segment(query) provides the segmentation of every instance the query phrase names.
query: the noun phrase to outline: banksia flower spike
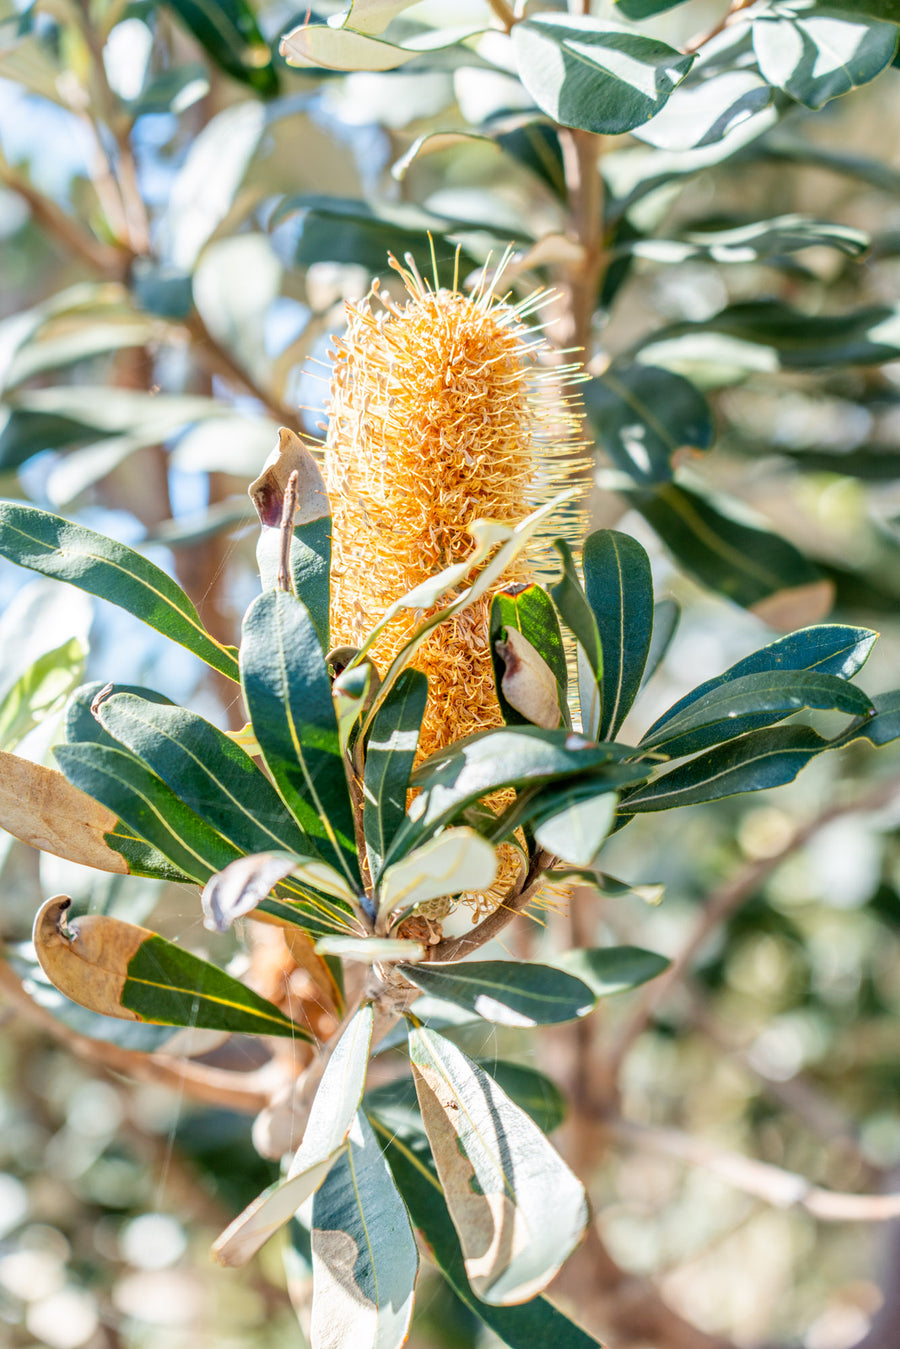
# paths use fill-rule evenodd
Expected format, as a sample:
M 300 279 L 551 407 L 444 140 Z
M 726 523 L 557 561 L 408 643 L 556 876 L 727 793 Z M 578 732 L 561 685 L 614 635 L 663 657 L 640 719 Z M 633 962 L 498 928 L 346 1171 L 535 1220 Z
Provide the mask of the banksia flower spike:
M 581 421 L 565 392 L 580 367 L 547 364 L 550 348 L 539 327 L 528 327 L 526 320 L 551 297 L 541 291 L 516 305 L 494 293 L 506 262 L 505 257 L 489 282 L 486 267 L 472 295 L 425 284 L 410 261 L 405 269 L 392 260 L 409 294 L 401 305 L 375 288 L 365 303 L 348 307 L 348 325 L 334 355 L 324 473 L 333 510 L 332 642 L 355 647 L 395 600 L 428 577 L 471 554 L 474 542 L 467 527 L 479 517 L 515 524 L 566 486 L 584 466 L 576 436 Z M 437 627 L 417 653 L 414 664 L 429 677 L 429 698 L 420 744 L 421 758 L 465 735 L 501 724 L 488 641 L 490 594 L 455 618 Z M 391 621 L 370 653 L 383 671 L 417 626 L 420 616 L 409 614 Z M 532 579 L 528 557 L 519 560 L 500 584 Z M 556 535 L 567 527 L 557 520 L 550 525 Z

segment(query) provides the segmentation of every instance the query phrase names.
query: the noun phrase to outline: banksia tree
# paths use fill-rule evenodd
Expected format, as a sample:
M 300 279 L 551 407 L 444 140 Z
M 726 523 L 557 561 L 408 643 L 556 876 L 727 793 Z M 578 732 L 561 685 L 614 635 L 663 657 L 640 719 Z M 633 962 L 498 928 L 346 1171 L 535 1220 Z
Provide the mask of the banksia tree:
M 413 264 L 396 267 L 408 294 L 398 303 L 377 287 L 363 304 L 348 306 L 347 328 L 335 347 L 324 472 L 334 517 L 332 640 L 358 647 L 370 629 L 403 594 L 471 553 L 470 524 L 481 518 L 514 525 L 573 482 L 586 466 L 579 458 L 579 418 L 567 393 L 578 368 L 548 364 L 551 350 L 540 329 L 530 323 L 550 297 L 541 291 L 516 304 L 497 293 L 504 271 L 505 258 L 490 276 L 487 265 L 471 295 L 424 282 Z M 465 735 L 501 724 L 489 642 L 490 590 L 470 607 L 436 629 L 416 652 L 416 667 L 427 675 L 429 694 L 420 740 L 420 758 Z M 385 626 L 369 653 L 378 667 L 387 668 L 415 630 L 417 615 L 407 610 Z M 518 557 L 497 584 L 530 580 L 541 553 L 541 534 L 526 554 Z M 570 530 L 579 515 L 569 511 Z

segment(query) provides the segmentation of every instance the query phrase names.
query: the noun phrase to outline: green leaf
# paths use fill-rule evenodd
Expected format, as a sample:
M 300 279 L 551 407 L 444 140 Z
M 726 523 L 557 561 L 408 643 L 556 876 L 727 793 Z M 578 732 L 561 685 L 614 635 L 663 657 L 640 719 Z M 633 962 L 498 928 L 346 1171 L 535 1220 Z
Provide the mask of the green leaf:
M 167 0 L 170 6 L 203 47 L 216 65 L 230 75 L 266 97 L 278 92 L 278 77 L 273 65 L 270 51 L 259 29 L 253 9 L 245 0 Z
M 640 687 L 651 638 L 653 618 L 653 594 L 649 560 L 643 547 L 630 536 L 613 530 L 601 530 L 592 534 L 585 543 L 582 561 L 586 596 L 595 617 L 604 655 L 601 683 L 601 715 L 598 734 L 600 739 L 613 739 L 629 710 Z
M 523 587 L 497 591 L 492 600 L 490 615 L 490 644 L 499 701 L 507 724 L 517 725 L 528 724 L 526 718 L 506 701 L 502 693 L 503 663 L 497 655 L 496 644 L 502 639 L 504 630 L 511 628 L 522 634 L 548 666 L 556 682 L 558 706 L 567 721 L 567 693 L 568 677 L 566 655 L 554 604 L 546 590 L 535 582 Z
M 391 848 L 390 859 L 401 856 L 423 838 L 449 822 L 471 803 L 503 787 L 540 784 L 557 778 L 575 777 L 583 773 L 599 773 L 627 751 L 596 745 L 577 735 L 528 727 L 523 727 L 479 733 L 431 757 L 422 764 L 413 777 L 413 785 L 422 788 Z
M 692 65 L 693 57 L 683 55 L 663 42 L 637 34 L 622 25 L 583 17 L 548 14 L 531 16 L 513 27 L 513 45 L 520 79 L 538 106 L 558 123 L 602 134 L 621 134 L 655 117 Z
M 671 372 L 649 365 L 623 362 L 612 366 L 583 386 L 583 396 L 590 427 L 615 466 L 630 474 L 639 483 L 667 482 L 672 474 L 671 459 L 676 450 L 686 447 L 707 451 L 715 440 L 712 414 L 705 398 L 689 381 Z
M 356 200 L 320 195 L 303 194 L 284 199 L 270 219 L 269 227 L 273 229 L 290 216 L 303 212 L 291 239 L 294 263 L 302 268 L 321 261 L 343 262 L 361 266 L 376 274 L 388 271 L 388 253 L 401 257 L 410 252 L 420 270 L 432 273 L 430 229 L 433 233 L 436 261 L 452 273 L 456 248 L 449 240 L 448 235 L 472 229 L 472 225 L 422 213 L 421 223 L 410 224 L 407 217 L 399 218 L 377 213 L 364 203 Z M 463 250 L 460 264 L 470 268 L 478 265 L 474 257 Z
M 553 1132 L 563 1121 L 568 1111 L 564 1095 L 551 1079 L 531 1066 L 492 1057 L 478 1059 L 479 1064 L 499 1085 L 504 1092 L 546 1133 Z M 367 1091 L 363 1100 L 363 1108 L 389 1126 L 395 1121 L 404 1132 L 413 1127 L 424 1135 L 413 1078 L 408 1076 L 398 1078 Z
M 33 728 L 50 715 L 61 710 L 66 699 L 81 678 L 86 653 L 84 644 L 79 638 L 73 637 L 54 649 L 43 654 L 19 677 L 0 702 L 0 750 L 10 752 Z
M 540 810 L 532 815 L 532 826 L 536 843 L 551 855 L 575 866 L 590 866 L 614 823 L 618 799 L 614 791 L 597 789 L 602 785 L 588 782 L 566 788 L 547 799 L 542 793 Z
M 529 1026 L 552 1024 L 575 1020 L 588 1014 L 595 1004 L 592 994 L 582 981 L 547 965 L 514 961 L 467 961 L 445 964 L 433 962 L 402 969 L 403 975 L 424 992 L 470 1010 L 489 1022 L 500 1025 Z
M 785 592 L 809 587 L 810 607 L 820 608 L 819 590 L 813 588 L 821 585 L 820 573 L 793 544 L 765 528 L 759 520 L 730 499 L 678 483 L 667 483 L 651 491 L 623 487 L 618 489 L 644 517 L 687 572 L 701 583 L 723 594 L 736 603 L 751 608 Z
M 286 1177 L 276 1182 L 260 1195 L 226 1228 L 213 1245 L 213 1254 L 220 1263 L 230 1266 L 245 1264 L 276 1231 L 290 1220 L 296 1211 L 319 1186 L 346 1145 L 362 1096 L 372 1037 L 373 1015 L 371 1007 L 366 1005 L 355 1014 L 329 1056 L 311 1107 L 302 1142 L 292 1158 Z
M 863 716 L 871 715 L 872 703 L 860 689 L 833 674 L 799 672 L 781 669 L 748 674 L 727 680 L 710 689 L 641 740 L 639 748 L 661 750 L 673 758 L 690 754 L 771 724 L 804 708 L 838 711 Z
M 493 1079 L 451 1043 L 426 1028 L 410 1030 L 409 1046 L 422 1117 L 453 1224 L 461 1241 L 467 1275 L 474 1291 L 484 1302 L 503 1305 L 525 1301 L 543 1289 L 581 1239 L 589 1216 L 583 1187 L 530 1118 L 511 1101 Z
M 720 145 L 730 151 L 737 148 L 734 141 L 743 129 L 750 126 L 754 117 L 763 122 L 773 92 L 754 70 L 708 68 L 702 54 L 689 79 L 677 89 L 660 114 L 644 125 L 634 128 L 635 136 L 663 150 L 678 152 L 705 151 Z
M 749 675 L 774 671 L 807 671 L 837 676 L 843 680 L 851 680 L 865 663 L 879 636 L 871 629 L 839 624 L 821 624 L 801 629 L 782 637 L 733 664 L 722 674 L 703 682 L 687 693 L 655 721 L 644 737 L 646 743 L 674 718 L 699 699 L 726 683 Z
M 563 537 L 553 540 L 553 547 L 559 553 L 563 566 L 562 575 L 550 591 L 560 615 L 579 643 L 581 655 L 579 659 L 579 698 L 583 729 L 586 735 L 596 736 L 602 710 L 600 691 L 603 672 L 603 651 L 596 619 L 584 592 L 568 542 Z
M 338 1157 L 313 1198 L 311 1244 L 314 1277 L 309 1338 L 313 1344 L 365 1345 L 369 1349 L 400 1349 L 408 1337 L 418 1265 L 417 1246 L 408 1215 L 378 1141 L 363 1113 L 359 1113 L 350 1131 L 347 1147 Z
M 646 685 L 656 672 L 664 659 L 674 637 L 680 619 L 681 611 L 680 605 L 676 601 L 666 598 L 654 603 L 653 623 L 650 646 L 648 651 L 642 687 Z
M 849 6 L 812 3 L 808 0 L 793 0 L 793 3 L 776 3 L 756 13 L 752 25 L 753 46 L 762 76 L 808 107 L 818 109 L 830 100 L 872 80 L 891 63 L 897 50 L 898 32 L 895 24 L 857 16 Z
M 888 743 L 900 737 L 900 690 L 894 690 L 877 695 L 873 699 L 874 715 L 851 727 L 838 739 L 837 744 L 844 744 L 863 737 L 876 747 Z
M 307 608 L 293 596 L 281 591 L 269 591 L 259 596 L 245 615 L 240 656 L 242 685 L 255 736 L 279 792 L 306 835 L 311 838 L 325 859 L 345 874 L 352 887 L 360 889 L 354 838 L 354 822 L 325 659 Z
M 191 809 L 242 852 L 257 853 L 280 848 L 300 855 L 316 851 L 309 838 L 298 828 L 266 776 L 248 754 L 211 723 L 187 709 L 148 702 L 128 693 L 116 693 L 99 703 L 97 715 L 101 726 L 159 777 Z
M 181 645 L 230 679 L 238 679 L 235 649 L 220 645 L 204 628 L 192 603 L 180 588 L 165 572 L 125 545 L 62 518 L 25 505 L 0 502 L 0 555 L 22 566 L 69 583 L 89 593 L 110 600 Z
M 512 1349 L 533 1349 L 537 1345 L 552 1345 L 556 1349 L 602 1349 L 600 1343 L 567 1318 L 542 1296 L 519 1305 L 501 1307 L 482 1302 L 473 1292 L 467 1278 L 459 1242 L 444 1201 L 441 1185 L 435 1173 L 427 1142 L 417 1131 L 399 1133 L 393 1126 L 385 1127 L 376 1117 L 371 1123 L 381 1138 L 389 1164 L 416 1226 L 422 1233 L 445 1278 L 467 1307 Z
M 730 305 L 711 317 L 697 322 L 679 322 L 657 330 L 642 347 L 639 360 L 683 368 L 686 362 L 678 356 L 680 347 L 690 357 L 690 345 L 715 333 L 757 349 L 759 356 L 769 361 L 767 368 L 817 370 L 842 365 L 868 365 L 896 360 L 900 351 L 900 324 L 897 307 L 885 305 L 871 306 L 842 314 L 807 314 L 777 300 L 759 300 Z
M 670 961 L 657 953 L 630 946 L 574 948 L 561 955 L 556 963 L 562 968 L 576 976 L 589 986 L 598 998 L 633 989 L 658 976 L 669 966 Z
M 755 731 L 722 745 L 666 773 L 621 801 L 620 810 L 623 815 L 666 809 L 707 802 L 735 794 L 772 788 L 790 782 L 818 754 L 833 746 L 808 726 L 796 725 Z
M 486 891 L 494 883 L 497 870 L 497 860 L 493 847 L 471 828 L 458 827 L 445 830 L 384 870 L 378 891 L 377 910 L 379 931 L 386 931 L 392 919 L 430 900 L 467 891 Z
M 401 673 L 375 717 L 366 747 L 364 781 L 363 825 L 370 873 L 375 881 L 379 879 L 384 859 L 406 815 L 406 802 L 410 776 L 416 755 L 421 724 L 427 700 L 427 678 L 420 671 L 410 668 Z
M 667 11 L 685 2 L 685 0 L 616 0 L 617 9 L 629 19 L 635 21 L 639 21 Z
M 181 801 L 177 795 L 131 754 L 102 744 L 77 743 L 58 746 L 54 752 L 61 769 L 70 782 L 117 814 L 122 822 L 138 836 L 157 849 L 180 871 L 202 884 L 240 855 L 239 850 Z
M 624 245 L 622 251 L 649 261 L 678 264 L 691 259 L 705 259 L 713 262 L 742 264 L 752 261 L 772 258 L 777 262 L 786 255 L 811 247 L 831 247 L 856 258 L 869 249 L 871 237 L 860 230 L 796 214 L 791 214 L 727 228 L 694 227 L 675 238 L 640 239 Z
M 272 1034 L 293 1038 L 309 1038 L 304 1029 L 266 1000 L 213 965 L 154 934 L 143 943 L 129 964 L 121 1002 L 146 1020 L 189 1027 L 219 1029 L 245 1034 Z
M 36 954 L 45 973 L 60 991 L 82 1005 L 106 1015 L 154 1023 L 248 1034 L 309 1038 L 306 1032 L 281 1012 L 276 1006 L 212 964 L 144 928 L 106 915 L 89 915 L 66 922 L 71 900 L 59 895 L 42 906 L 36 918 L 33 938 Z
M 224 932 L 238 919 L 258 908 L 278 884 L 290 899 L 293 887 L 285 883 L 287 877 L 295 878 L 315 891 L 338 898 L 348 905 L 356 898 L 341 875 L 320 860 L 283 852 L 262 852 L 242 857 L 231 863 L 206 883 L 201 899 L 205 926 L 212 931 Z M 343 918 L 341 911 L 335 911 L 334 916 Z

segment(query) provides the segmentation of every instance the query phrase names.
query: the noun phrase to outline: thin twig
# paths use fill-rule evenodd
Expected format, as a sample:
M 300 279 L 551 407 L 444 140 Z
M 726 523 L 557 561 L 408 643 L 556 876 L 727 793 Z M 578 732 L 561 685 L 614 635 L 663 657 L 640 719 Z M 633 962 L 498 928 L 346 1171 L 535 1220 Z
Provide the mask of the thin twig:
M 534 896 L 545 877 L 545 873 L 552 861 L 548 854 L 540 850 L 533 859 L 524 880 L 512 889 L 496 908 L 468 934 L 462 937 L 445 939 L 433 947 L 429 955 L 429 961 L 450 961 L 462 959 L 499 934 L 527 905 Z
M 503 26 L 506 32 L 510 32 L 517 21 L 516 16 L 505 0 L 488 0 L 488 5 Z
M 667 1155 L 715 1174 L 736 1188 L 780 1209 L 800 1208 L 823 1221 L 882 1222 L 900 1217 L 900 1192 L 878 1195 L 835 1192 L 816 1185 L 801 1175 L 719 1147 L 709 1142 L 672 1129 L 645 1126 L 623 1120 L 609 1122 L 610 1133 L 619 1141 L 647 1150 Z
M 721 33 L 732 23 L 742 10 L 752 4 L 756 0 L 732 0 L 728 10 L 721 20 L 711 28 L 695 35 L 681 49 L 684 54 L 693 54 L 700 50 L 703 46 Z
M 297 504 L 299 473 L 295 468 L 290 475 L 284 491 L 280 532 L 279 562 L 276 581 L 277 588 L 288 593 L 293 593 L 290 562 L 291 548 Z
M 77 225 L 57 204 L 34 188 L 30 183 L 4 162 L 0 160 L 0 184 L 18 195 L 29 207 L 35 221 L 69 253 L 73 254 L 90 267 L 107 275 L 121 277 L 127 267 L 128 255 L 121 249 L 103 243 Z
M 210 332 L 200 315 L 195 313 L 186 320 L 185 324 L 198 355 L 205 360 L 210 372 L 221 376 L 231 383 L 241 386 L 262 405 L 275 421 L 294 430 L 300 429 L 296 409 L 284 404 L 271 392 L 258 383 L 255 379 Z
M 63 1043 L 75 1054 L 111 1072 L 174 1089 L 195 1100 L 243 1112 L 256 1113 L 269 1103 L 273 1078 L 267 1067 L 248 1073 L 226 1071 L 161 1054 L 132 1051 L 111 1043 L 92 1039 L 69 1028 L 31 998 L 9 965 L 0 958 L 0 996 L 33 1024 Z
M 591 325 L 597 302 L 600 283 L 606 263 L 603 233 L 603 183 L 598 164 L 603 145 L 603 137 L 584 130 L 561 127 L 558 131 L 569 205 L 570 232 L 580 245 L 582 252 L 576 264 L 571 268 L 566 287 L 570 306 L 569 327 L 565 339 L 565 345 L 583 349 L 585 364 L 590 359 Z
M 687 941 L 663 974 L 646 986 L 645 992 L 607 1052 L 607 1066 L 615 1073 L 634 1042 L 644 1030 L 673 987 L 683 979 L 697 954 L 714 931 L 731 917 L 744 902 L 751 898 L 784 861 L 830 823 L 847 815 L 875 811 L 890 803 L 900 792 L 900 779 L 892 779 L 878 785 L 874 790 L 857 799 L 832 805 L 804 825 L 800 826 L 776 853 L 752 862 L 709 896 Z

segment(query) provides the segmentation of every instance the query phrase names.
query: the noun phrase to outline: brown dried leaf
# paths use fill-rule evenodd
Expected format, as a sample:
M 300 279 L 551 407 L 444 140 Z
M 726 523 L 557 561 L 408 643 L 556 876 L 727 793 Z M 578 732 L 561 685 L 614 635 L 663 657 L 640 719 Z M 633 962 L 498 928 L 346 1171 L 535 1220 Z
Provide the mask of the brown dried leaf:
M 101 915 L 90 915 L 80 918 L 70 928 L 66 926 L 65 915 L 71 904 L 69 897 L 61 895 L 46 901 L 36 917 L 33 939 L 36 955 L 44 972 L 57 989 L 73 1001 L 96 1012 L 122 1019 L 139 1021 L 144 1019 L 121 1003 L 122 991 L 126 981 L 129 963 L 144 940 L 152 935 L 148 930 Z
M 558 728 L 561 720 L 557 681 L 549 666 L 534 646 L 516 629 L 509 627 L 507 631 L 506 640 L 495 642 L 495 650 L 506 667 L 501 683 L 501 690 L 509 705 L 535 725 L 551 729 Z
M 323 479 L 315 459 L 301 437 L 288 428 L 280 427 L 277 445 L 268 458 L 259 477 L 250 486 L 248 491 L 264 528 L 280 528 L 285 494 L 290 477 L 295 470 L 298 474 L 297 497 L 294 525 L 299 526 L 330 515 L 330 507 Z
M 106 872 L 128 873 L 128 866 L 123 856 L 108 846 L 103 836 L 115 828 L 118 819 L 115 814 L 72 785 L 59 771 L 31 762 L 13 754 L 0 752 L 0 826 L 19 839 L 40 850 Z

